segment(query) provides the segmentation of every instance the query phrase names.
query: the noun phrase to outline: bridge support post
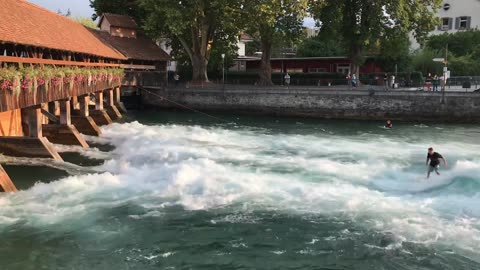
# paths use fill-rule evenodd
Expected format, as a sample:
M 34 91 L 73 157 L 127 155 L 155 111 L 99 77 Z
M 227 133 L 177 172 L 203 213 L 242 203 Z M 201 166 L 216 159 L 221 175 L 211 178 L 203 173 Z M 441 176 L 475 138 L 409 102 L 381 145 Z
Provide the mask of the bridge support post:
M 78 145 L 87 148 L 89 147 L 86 141 L 76 128 L 72 123 L 71 118 L 71 100 L 59 100 L 60 106 L 60 120 L 58 124 L 51 124 L 43 125 L 43 130 L 46 136 L 51 142 L 59 144 L 70 145 Z
M 106 90 L 106 92 L 107 97 L 106 101 L 107 106 L 106 107 L 106 111 L 112 120 L 116 120 L 124 118 L 123 117 L 118 109 L 115 104 L 114 93 L 114 89 L 110 89 Z
M 125 106 L 121 100 L 121 89 L 120 87 L 116 87 L 114 90 L 114 102 L 116 106 L 121 113 L 127 113 L 127 110 Z
M 90 96 L 88 95 L 78 97 L 79 103 L 79 110 L 75 112 L 71 119 L 73 125 L 83 134 L 93 136 L 99 136 L 101 133 L 100 129 L 90 115 L 89 108 Z
M 22 124 L 24 136 L 6 136 L 0 137 L 0 148 L 2 153 L 8 156 L 20 157 L 51 158 L 62 162 L 62 159 L 47 138 L 43 136 L 43 126 L 42 128 L 43 116 L 41 110 L 41 106 L 35 106 L 23 109 L 22 110 Z
M 0 164 L 0 193 L 3 189 L 3 192 L 14 192 L 18 191 L 14 184 L 6 172 Z
M 104 125 L 108 125 L 112 123 L 113 121 L 104 109 L 103 102 L 104 104 L 104 98 L 103 93 L 104 92 L 100 91 L 95 93 L 95 109 L 91 111 L 90 112 L 91 117 L 92 117 L 96 124 L 100 126 Z

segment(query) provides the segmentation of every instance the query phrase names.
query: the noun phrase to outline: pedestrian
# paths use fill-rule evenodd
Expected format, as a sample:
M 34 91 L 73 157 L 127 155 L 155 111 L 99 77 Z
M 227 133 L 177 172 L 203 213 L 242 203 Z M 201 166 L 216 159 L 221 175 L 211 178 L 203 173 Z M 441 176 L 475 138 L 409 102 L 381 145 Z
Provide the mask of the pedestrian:
M 395 88 L 395 77 L 393 74 L 391 77 L 391 88 L 395 89 L 393 88 Z
M 386 72 L 384 75 L 384 86 L 385 90 L 388 90 L 388 75 Z
M 437 92 L 438 90 L 439 80 L 439 76 L 438 78 L 437 74 L 435 74 L 432 81 L 433 91 L 433 92 Z
M 180 77 L 178 73 L 175 73 L 174 76 L 175 83 L 175 87 L 177 87 L 179 83 Z
M 288 87 L 290 84 L 290 74 L 289 76 L 288 71 L 284 77 L 284 81 L 286 86 Z
M 352 77 L 351 82 L 353 87 L 356 88 L 357 86 L 357 79 L 356 74 L 353 74 Z
M 431 73 L 428 73 L 426 80 L 426 83 L 427 91 L 431 91 L 432 77 Z
M 351 86 L 351 74 L 349 71 L 346 77 L 348 87 L 349 86 Z

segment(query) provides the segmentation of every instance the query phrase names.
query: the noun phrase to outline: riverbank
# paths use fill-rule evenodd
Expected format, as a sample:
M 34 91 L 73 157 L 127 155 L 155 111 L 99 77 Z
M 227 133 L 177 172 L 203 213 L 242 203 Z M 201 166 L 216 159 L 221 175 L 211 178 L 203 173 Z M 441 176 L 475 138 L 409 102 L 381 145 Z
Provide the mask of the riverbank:
M 389 119 L 404 121 L 450 122 L 457 123 L 480 123 L 480 94 L 476 93 L 448 92 L 444 94 L 440 92 L 402 91 L 359 90 L 339 89 L 295 88 L 239 88 L 226 90 L 216 89 L 171 89 L 147 88 L 142 91 L 142 103 L 145 108 L 162 109 L 181 108 L 185 105 L 189 108 L 206 111 L 224 111 L 238 113 L 244 113 L 283 116 L 289 116 L 334 119 L 383 120 Z

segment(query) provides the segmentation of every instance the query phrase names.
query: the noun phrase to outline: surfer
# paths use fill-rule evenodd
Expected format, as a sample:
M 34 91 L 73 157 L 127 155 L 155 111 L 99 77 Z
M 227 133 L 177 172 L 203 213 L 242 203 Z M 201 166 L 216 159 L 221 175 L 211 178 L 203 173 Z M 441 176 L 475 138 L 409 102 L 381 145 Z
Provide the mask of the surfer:
M 436 152 L 434 152 L 433 148 L 429 148 L 428 151 L 426 163 L 429 168 L 428 169 L 427 180 L 430 176 L 431 172 L 435 171 L 437 175 L 441 175 L 440 174 L 438 170 L 440 165 L 440 159 L 442 160 L 445 166 L 447 166 L 447 162 L 445 158 L 440 154 Z M 430 165 L 429 163 L 430 160 Z
M 389 129 L 393 128 L 393 124 L 392 124 L 391 120 L 387 120 L 387 122 L 385 126 L 385 128 L 389 128 Z

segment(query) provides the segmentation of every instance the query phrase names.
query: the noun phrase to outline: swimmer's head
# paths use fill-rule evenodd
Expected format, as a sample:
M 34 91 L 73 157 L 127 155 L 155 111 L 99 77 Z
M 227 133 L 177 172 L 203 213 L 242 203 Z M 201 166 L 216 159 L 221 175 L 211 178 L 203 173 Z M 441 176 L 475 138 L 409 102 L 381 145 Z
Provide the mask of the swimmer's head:
M 432 154 L 433 152 L 433 148 L 430 147 L 428 150 L 428 153 Z

